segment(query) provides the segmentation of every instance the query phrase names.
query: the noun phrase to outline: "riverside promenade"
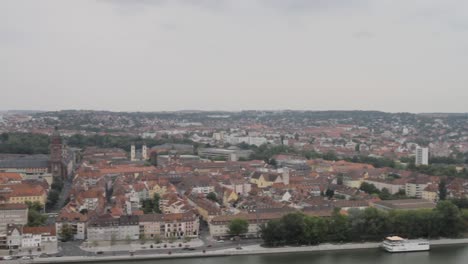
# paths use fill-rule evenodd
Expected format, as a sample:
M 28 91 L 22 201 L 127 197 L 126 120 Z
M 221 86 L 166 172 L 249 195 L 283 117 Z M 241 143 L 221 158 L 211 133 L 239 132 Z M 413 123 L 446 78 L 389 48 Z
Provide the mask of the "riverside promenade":
M 314 246 L 286 247 L 266 248 L 259 245 L 253 245 L 244 247 L 241 249 L 232 248 L 202 252 L 194 252 L 166 254 L 152 254 L 138 255 L 138 252 L 133 256 L 128 255 L 124 256 L 84 256 L 62 257 L 38 258 L 31 260 L 22 260 L 2 261 L 2 263 L 13 264 L 22 263 L 85 263 L 108 262 L 131 260 L 145 260 L 160 259 L 183 258 L 216 257 L 240 255 L 269 254 L 294 253 L 324 251 L 350 250 L 363 249 L 375 249 L 379 247 L 381 243 L 369 243 L 356 243 L 330 244 L 326 243 Z M 468 238 L 462 239 L 448 239 L 430 240 L 431 246 L 455 245 L 460 244 L 468 244 Z

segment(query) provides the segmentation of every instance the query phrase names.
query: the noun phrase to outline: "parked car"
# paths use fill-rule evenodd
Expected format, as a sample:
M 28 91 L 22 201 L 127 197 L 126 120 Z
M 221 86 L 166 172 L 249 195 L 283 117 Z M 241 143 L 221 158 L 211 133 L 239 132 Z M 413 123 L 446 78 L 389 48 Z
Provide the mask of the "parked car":
M 1 259 L 6 260 L 13 260 L 13 257 L 11 256 L 5 256 Z
M 30 260 L 33 258 L 30 256 L 25 256 L 21 257 L 21 260 Z

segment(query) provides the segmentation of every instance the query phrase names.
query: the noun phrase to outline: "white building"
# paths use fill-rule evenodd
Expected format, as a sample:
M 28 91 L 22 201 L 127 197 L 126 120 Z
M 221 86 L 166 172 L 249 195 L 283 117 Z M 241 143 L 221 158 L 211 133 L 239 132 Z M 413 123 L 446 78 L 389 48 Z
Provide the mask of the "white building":
M 87 232 L 87 236 L 89 241 L 100 241 L 123 240 L 138 240 L 140 237 L 140 230 L 138 216 L 124 215 L 117 219 L 110 216 L 105 216 L 92 220 L 88 225 Z
M 21 226 L 13 225 L 9 225 L 8 228 L 6 239 L 7 248 L 12 249 L 16 249 L 21 247 L 22 237 L 22 235 Z
M 41 235 L 39 234 L 23 234 L 22 238 L 21 247 L 24 248 L 36 248 L 41 246 L 41 240 L 42 242 Z
M 215 190 L 214 186 L 209 185 L 205 185 L 203 186 L 194 186 L 192 189 L 192 193 L 201 194 L 207 194 L 211 192 L 214 192 Z
M 425 180 L 421 179 L 415 179 L 417 180 L 413 180 L 405 184 L 405 195 L 409 197 L 411 197 L 422 198 L 424 189 L 427 187 L 429 182 Z
M 26 204 L 0 204 L 0 233 L 6 233 L 7 229 L 7 225 L 11 224 L 18 225 L 26 225 L 28 220 L 28 208 Z
M 427 165 L 430 163 L 428 162 L 429 156 L 429 152 L 428 148 L 418 147 L 420 146 L 416 147 L 416 153 L 415 165 Z

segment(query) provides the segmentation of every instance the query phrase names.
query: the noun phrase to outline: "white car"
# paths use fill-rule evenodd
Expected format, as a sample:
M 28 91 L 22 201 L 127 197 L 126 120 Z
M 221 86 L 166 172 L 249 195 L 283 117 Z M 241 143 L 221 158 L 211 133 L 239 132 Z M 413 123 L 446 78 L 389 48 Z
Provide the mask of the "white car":
M 218 243 L 223 243 L 225 241 L 223 240 L 217 240 Z
M 33 258 L 29 256 L 24 256 L 20 258 L 23 260 L 30 260 Z
M 13 257 L 11 256 L 5 256 L 4 255 L 3 260 L 13 260 Z

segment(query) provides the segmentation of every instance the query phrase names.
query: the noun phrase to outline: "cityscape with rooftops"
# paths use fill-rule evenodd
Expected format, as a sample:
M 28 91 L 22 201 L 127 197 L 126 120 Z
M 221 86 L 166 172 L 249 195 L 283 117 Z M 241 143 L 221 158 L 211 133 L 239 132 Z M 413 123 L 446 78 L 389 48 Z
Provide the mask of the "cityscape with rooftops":
M 380 112 L 316 112 L 274 111 L 129 113 L 73 111 L 17 113 L 13 111 L 1 113 L 0 134 L 0 249 L 3 255 L 20 257 L 143 254 L 168 254 L 187 251 L 206 251 L 254 245 L 274 246 L 293 244 L 317 244 L 329 241 L 356 242 L 355 234 L 360 233 L 358 240 L 376 241 L 390 234 L 413 238 L 461 237 L 467 225 L 468 191 L 468 116 L 460 114 L 392 114 Z M 280 228 L 297 229 L 297 221 L 302 221 L 315 230 L 313 234 L 279 235 Z M 413 227 L 432 223 L 435 215 L 441 216 L 439 224 L 459 227 L 434 230 Z M 458 214 L 458 220 L 444 218 L 444 214 Z M 372 224 L 374 229 L 362 229 Z M 420 220 L 407 220 L 416 217 Z
M 468 0 L 140 0 L 0 0 L 0 264 L 106 263 L 127 264 L 285 264 L 467 264 L 468 252 Z

